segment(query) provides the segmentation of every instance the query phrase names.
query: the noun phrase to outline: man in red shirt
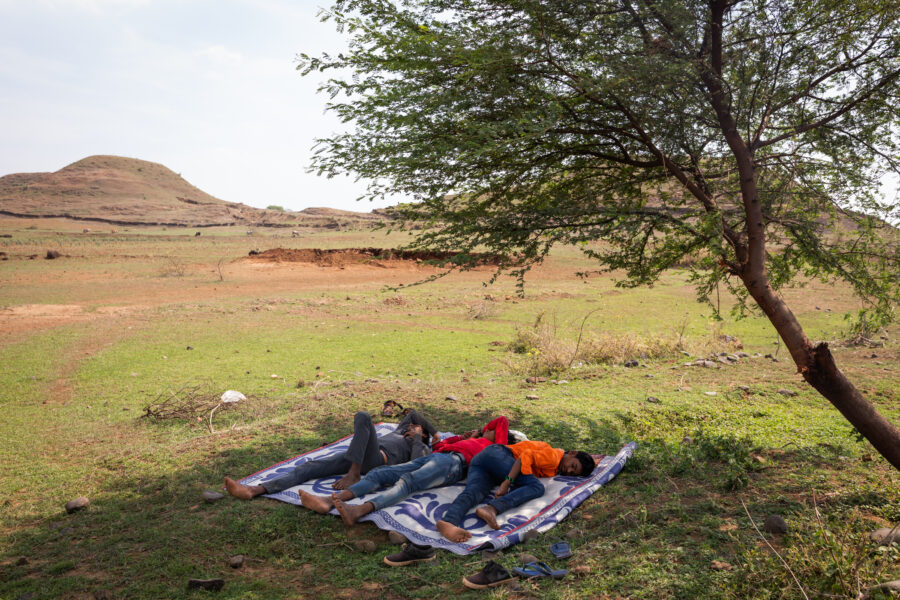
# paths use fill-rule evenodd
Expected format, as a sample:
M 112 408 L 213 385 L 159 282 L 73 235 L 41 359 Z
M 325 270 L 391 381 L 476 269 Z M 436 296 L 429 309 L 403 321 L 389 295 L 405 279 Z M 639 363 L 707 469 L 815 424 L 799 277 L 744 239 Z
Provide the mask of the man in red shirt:
M 454 436 L 433 444 L 431 454 L 404 464 L 375 468 L 359 481 L 345 490 L 327 497 L 317 496 L 301 491 L 300 496 L 303 506 L 320 513 L 326 513 L 336 506 L 346 525 L 353 525 L 363 516 L 380 509 L 395 504 L 412 493 L 426 489 L 453 484 L 465 478 L 468 466 L 476 455 L 493 444 L 506 444 L 508 440 L 508 419 L 502 415 L 489 423 L 481 430 L 470 431 L 460 436 Z M 383 487 L 389 488 L 360 505 L 347 505 L 344 501 L 367 494 Z

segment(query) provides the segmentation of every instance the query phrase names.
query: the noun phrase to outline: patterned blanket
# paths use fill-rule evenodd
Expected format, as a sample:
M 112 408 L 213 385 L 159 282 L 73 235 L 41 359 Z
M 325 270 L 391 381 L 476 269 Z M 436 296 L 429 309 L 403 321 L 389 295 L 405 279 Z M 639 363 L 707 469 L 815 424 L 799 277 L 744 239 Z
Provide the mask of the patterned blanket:
M 529 531 L 545 532 L 567 517 L 573 510 L 599 488 L 618 474 L 637 446 L 633 442 L 626 444 L 615 456 L 601 456 L 592 475 L 587 478 L 559 476 L 541 479 L 546 488 L 545 495 L 498 516 L 499 530 L 491 529 L 471 511 L 460 525 L 472 533 L 472 538 L 466 543 L 454 543 L 443 538 L 436 530 L 435 523 L 464 486 L 460 484 L 427 490 L 410 496 L 400 503 L 364 516 L 360 521 L 371 521 L 381 529 L 398 531 L 414 542 L 448 550 L 463 555 L 486 549 L 498 550 L 519 543 Z M 346 451 L 352 436 L 348 436 L 333 443 L 284 461 L 241 480 L 243 484 L 254 485 L 272 479 L 304 462 Z M 340 476 L 336 476 L 310 481 L 300 486 L 265 496 L 300 506 L 298 490 L 302 489 L 316 495 L 328 495 L 335 491 L 330 487 Z M 392 431 L 396 425 L 388 423 L 378 423 L 376 430 L 380 436 Z M 353 504 L 365 502 L 364 497 L 347 502 Z M 453 434 L 441 432 L 443 438 Z

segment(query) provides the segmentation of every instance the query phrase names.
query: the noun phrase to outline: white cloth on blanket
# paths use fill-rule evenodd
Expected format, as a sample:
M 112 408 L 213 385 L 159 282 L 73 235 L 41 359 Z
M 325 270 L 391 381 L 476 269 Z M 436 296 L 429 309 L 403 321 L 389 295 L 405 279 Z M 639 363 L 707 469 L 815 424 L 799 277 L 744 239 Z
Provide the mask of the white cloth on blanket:
M 429 545 L 463 555 L 485 549 L 501 549 L 519 543 L 528 531 L 544 532 L 552 528 L 592 494 L 618 474 L 637 446 L 632 442 L 627 444 L 614 455 L 602 458 L 589 478 L 558 476 L 541 480 L 545 487 L 545 495 L 498 516 L 500 530 L 494 530 L 489 527 L 471 511 L 460 525 L 473 535 L 467 543 L 450 542 L 441 536 L 435 525 L 449 505 L 464 487 L 464 483 L 431 489 L 411 495 L 401 502 L 363 517 L 360 521 L 371 521 L 381 529 L 398 531 L 415 543 Z M 333 443 L 267 468 L 241 480 L 244 484 L 255 485 L 276 477 L 300 463 L 346 451 L 352 436 L 348 436 Z M 300 489 L 316 495 L 329 495 L 335 491 L 331 486 L 339 479 L 340 475 L 311 481 L 287 490 L 265 496 L 297 505 L 301 504 L 298 493 Z M 396 424 L 380 423 L 375 426 L 379 436 L 394 430 Z M 353 504 L 365 502 L 365 497 L 347 502 Z M 453 434 L 441 432 L 443 439 Z

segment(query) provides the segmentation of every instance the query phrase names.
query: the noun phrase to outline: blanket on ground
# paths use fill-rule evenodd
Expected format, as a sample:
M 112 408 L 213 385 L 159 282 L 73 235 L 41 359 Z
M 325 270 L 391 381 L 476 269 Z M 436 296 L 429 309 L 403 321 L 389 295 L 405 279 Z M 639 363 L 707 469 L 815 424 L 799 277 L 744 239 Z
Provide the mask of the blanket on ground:
M 424 491 L 412 495 L 395 505 L 363 517 L 360 521 L 371 521 L 380 529 L 398 531 L 415 543 L 429 545 L 463 555 L 486 549 L 497 550 L 511 546 L 523 541 L 525 534 L 531 531 L 542 533 L 550 529 L 564 519 L 581 503 L 620 472 L 636 446 L 633 442 L 627 444 L 613 456 L 601 456 L 591 476 L 586 478 L 559 476 L 541 479 L 546 489 L 543 496 L 499 515 L 498 522 L 501 526 L 499 530 L 493 530 L 471 511 L 460 525 L 472 533 L 472 537 L 467 543 L 453 543 L 442 537 L 435 526 L 447 507 L 464 487 L 463 483 Z M 352 436 L 348 436 L 333 443 L 274 465 L 241 480 L 244 484 L 255 485 L 279 476 L 304 462 L 346 451 Z M 302 489 L 313 494 L 325 496 L 335 491 L 330 487 L 340 476 L 311 480 L 300 486 L 265 496 L 300 506 L 298 490 Z M 379 437 L 391 431 L 397 426 L 389 423 L 380 423 L 375 426 Z M 353 504 L 365 502 L 364 497 L 347 502 Z M 453 434 L 441 432 L 444 439 Z

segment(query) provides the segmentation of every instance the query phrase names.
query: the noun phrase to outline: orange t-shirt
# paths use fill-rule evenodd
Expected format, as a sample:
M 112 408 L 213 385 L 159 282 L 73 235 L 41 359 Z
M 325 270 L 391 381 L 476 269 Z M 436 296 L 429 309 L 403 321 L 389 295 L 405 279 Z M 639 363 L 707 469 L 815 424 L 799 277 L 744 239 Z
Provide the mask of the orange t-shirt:
M 554 448 L 547 443 L 536 441 L 525 441 L 508 446 L 515 458 L 521 461 L 521 468 L 520 473 L 525 475 L 532 474 L 538 477 L 552 477 L 556 475 L 559 464 L 565 452 L 561 449 Z

